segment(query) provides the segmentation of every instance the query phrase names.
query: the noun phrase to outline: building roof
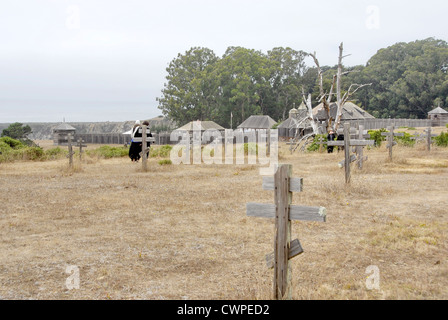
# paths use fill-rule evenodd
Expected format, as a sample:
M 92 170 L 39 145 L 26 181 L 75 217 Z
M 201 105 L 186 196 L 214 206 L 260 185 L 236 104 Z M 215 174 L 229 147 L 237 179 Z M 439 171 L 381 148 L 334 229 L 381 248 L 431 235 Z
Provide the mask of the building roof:
M 269 116 L 263 115 L 252 115 L 237 127 L 237 128 L 248 129 L 271 129 L 274 124 L 278 123 Z
M 176 129 L 176 130 L 189 131 L 193 131 L 194 129 L 201 128 L 201 131 L 210 130 L 224 130 L 226 129 L 212 121 L 192 121 L 187 124 L 181 127 Z
M 433 110 L 427 113 L 430 114 L 447 114 L 448 112 L 448 111 L 445 110 L 440 107 L 438 107 Z
M 64 131 L 71 131 L 76 130 L 75 128 L 68 124 L 64 122 L 65 123 L 62 123 L 55 127 L 53 130 Z
M 280 129 L 287 128 L 285 129 L 297 128 L 306 128 L 311 126 L 309 118 L 304 121 L 303 120 L 304 118 L 302 117 L 301 119 L 291 118 L 289 118 L 281 123 L 277 128 Z M 300 122 L 300 126 L 298 127 L 298 126 Z
M 346 102 L 343 107 L 341 120 L 351 120 L 370 119 L 374 119 L 374 117 L 364 110 L 355 104 L 351 102 Z M 323 103 L 320 103 L 317 107 L 313 108 L 313 115 L 317 117 L 323 119 L 327 117 L 324 110 Z M 337 104 L 333 102 L 330 105 L 330 114 L 332 118 L 336 118 L 337 110 Z

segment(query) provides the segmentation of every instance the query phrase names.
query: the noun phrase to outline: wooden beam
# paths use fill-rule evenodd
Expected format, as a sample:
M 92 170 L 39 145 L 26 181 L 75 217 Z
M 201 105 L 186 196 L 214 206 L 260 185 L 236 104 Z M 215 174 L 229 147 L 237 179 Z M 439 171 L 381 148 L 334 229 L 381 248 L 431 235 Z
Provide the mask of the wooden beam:
M 298 239 L 294 239 L 296 240 L 291 241 L 290 245 L 288 258 L 289 260 L 295 257 L 304 252 L 302 247 Z M 273 252 L 265 256 L 267 266 L 269 269 L 274 268 L 274 252 Z
M 295 205 L 290 205 L 290 211 L 289 216 L 290 220 L 307 221 L 326 222 L 326 208 L 322 207 L 301 206 Z M 246 212 L 247 216 L 255 217 L 268 218 L 275 218 L 276 206 L 275 204 L 246 203 Z
M 292 194 L 289 190 L 289 181 L 292 171 L 292 165 L 280 165 L 274 176 L 275 184 L 275 193 L 276 213 L 275 226 L 276 234 L 274 248 L 274 255 L 275 259 L 274 266 L 274 297 L 276 300 L 285 298 L 288 294 L 289 285 L 288 281 L 289 275 L 289 254 L 291 231 L 291 223 L 289 217 L 289 208 L 292 198 Z
M 302 192 L 303 190 L 303 178 L 290 178 L 289 180 L 290 182 L 289 191 L 294 192 Z M 263 176 L 263 181 L 262 186 L 263 190 L 266 190 L 271 191 L 275 190 L 274 179 L 274 177 L 265 176 L 264 178 Z

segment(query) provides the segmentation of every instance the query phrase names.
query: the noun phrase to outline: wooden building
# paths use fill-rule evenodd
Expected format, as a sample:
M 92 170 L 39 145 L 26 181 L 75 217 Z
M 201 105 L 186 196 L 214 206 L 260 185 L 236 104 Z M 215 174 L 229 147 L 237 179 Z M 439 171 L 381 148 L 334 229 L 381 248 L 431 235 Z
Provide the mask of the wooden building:
M 67 144 L 67 137 L 70 133 L 74 138 L 75 132 L 76 134 L 76 129 L 70 125 L 64 122 L 53 128 L 53 139 L 54 145 L 62 146 L 66 146 Z
M 252 115 L 237 127 L 239 129 L 243 129 L 245 130 L 250 129 L 271 129 L 277 122 L 270 117 L 271 116 L 263 115 Z
M 428 113 L 428 119 L 430 119 L 432 124 L 432 126 L 443 126 L 447 124 L 448 124 L 448 112 L 440 107 L 439 105 L 438 107 L 434 109 Z

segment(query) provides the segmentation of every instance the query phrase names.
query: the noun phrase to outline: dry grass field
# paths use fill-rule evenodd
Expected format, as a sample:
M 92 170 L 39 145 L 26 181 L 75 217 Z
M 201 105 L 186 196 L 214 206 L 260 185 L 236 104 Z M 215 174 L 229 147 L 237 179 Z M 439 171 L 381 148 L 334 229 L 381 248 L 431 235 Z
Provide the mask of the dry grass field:
M 265 267 L 264 256 L 273 250 L 274 220 L 246 217 L 245 206 L 247 202 L 274 203 L 273 191 L 262 191 L 262 179 L 257 165 L 158 165 L 158 159 L 150 158 L 148 172 L 143 172 L 140 164 L 131 163 L 128 158 L 98 159 L 86 157 L 83 163 L 76 162 L 74 171 L 67 168 L 68 159 L 40 162 L 0 163 L 0 299 L 271 299 L 273 270 Z M 394 159 L 390 163 L 386 147 L 363 151 L 369 157 L 362 171 L 353 167 L 351 184 L 345 185 L 344 172 L 336 164 L 343 159 L 343 153 L 289 153 L 288 146 L 281 144 L 279 162 L 292 164 L 294 177 L 304 177 L 304 192 L 293 194 L 293 204 L 327 207 L 327 223 L 292 222 L 292 237 L 300 239 L 305 252 L 292 260 L 292 298 L 300 299 L 448 299 L 448 149 L 433 147 L 429 154 L 422 145 L 411 148 L 398 146 L 394 148 Z M 368 266 L 378 266 L 380 289 L 368 290 L 366 283 Z M 77 266 L 79 270 L 79 289 L 69 289 L 66 285 L 68 266 Z

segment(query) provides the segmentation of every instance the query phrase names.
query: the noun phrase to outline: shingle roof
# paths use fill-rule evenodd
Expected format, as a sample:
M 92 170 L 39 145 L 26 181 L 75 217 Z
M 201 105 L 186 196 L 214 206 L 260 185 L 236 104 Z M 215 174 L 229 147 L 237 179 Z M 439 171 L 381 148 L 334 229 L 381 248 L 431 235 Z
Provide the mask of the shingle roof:
M 364 110 L 358 106 L 351 102 L 346 102 L 343 107 L 342 116 L 341 120 L 348 120 L 369 119 L 374 119 L 374 117 Z M 323 106 L 323 102 L 317 106 L 318 107 L 313 108 L 313 115 L 319 118 L 325 118 L 325 114 Z M 332 118 L 336 118 L 337 111 L 337 107 L 336 103 L 330 103 L 330 114 Z
M 69 131 L 76 130 L 75 128 L 64 122 L 65 123 L 62 123 L 55 127 L 53 130 L 64 131 Z
M 192 131 L 197 128 L 201 128 L 201 131 L 210 130 L 224 130 L 226 129 L 212 121 L 192 121 L 187 124 L 175 130 L 190 131 Z M 197 127 L 193 127 L 196 122 Z
M 237 127 L 237 128 L 250 129 L 271 129 L 274 124 L 278 123 L 269 116 L 261 115 L 252 115 Z
M 445 110 L 440 107 L 438 107 L 428 113 L 429 114 L 444 114 L 448 113 L 448 111 Z

